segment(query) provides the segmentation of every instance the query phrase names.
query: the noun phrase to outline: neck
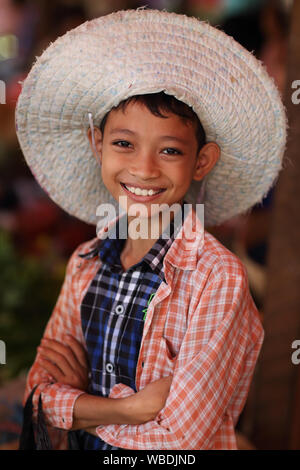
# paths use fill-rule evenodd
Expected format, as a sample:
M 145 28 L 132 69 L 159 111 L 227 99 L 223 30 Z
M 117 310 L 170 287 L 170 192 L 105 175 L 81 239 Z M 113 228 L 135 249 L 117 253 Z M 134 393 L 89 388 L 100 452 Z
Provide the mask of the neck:
M 143 257 L 151 248 L 174 219 L 174 215 L 173 211 L 166 211 L 163 213 L 159 211 L 157 215 L 147 218 L 132 217 L 128 216 L 128 237 L 124 246 L 123 253 L 128 256 L 132 256 L 133 258 L 142 259 Z

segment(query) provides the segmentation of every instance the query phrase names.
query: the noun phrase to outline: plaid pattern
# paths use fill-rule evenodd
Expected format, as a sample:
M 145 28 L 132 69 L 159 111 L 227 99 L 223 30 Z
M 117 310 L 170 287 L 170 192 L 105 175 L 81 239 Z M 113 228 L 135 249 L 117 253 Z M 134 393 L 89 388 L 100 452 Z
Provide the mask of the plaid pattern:
M 136 391 L 135 382 L 136 366 L 142 337 L 145 313 L 149 300 L 157 290 L 161 282 L 165 280 L 163 272 L 163 259 L 174 238 L 174 225 L 172 221 L 169 232 L 171 238 L 160 237 L 141 261 L 124 272 L 120 259 L 125 240 L 107 238 L 90 252 L 80 257 L 90 259 L 99 255 L 102 263 L 100 268 L 91 283 L 81 305 L 81 316 L 83 333 L 86 343 L 91 366 L 91 380 L 89 393 L 108 397 L 114 385 L 121 382 Z M 102 440 L 84 431 L 78 433 L 82 448 L 96 450 L 117 450 L 118 448 L 107 444 Z M 119 233 L 119 219 L 117 223 L 116 233 Z
M 204 230 L 204 239 L 196 236 L 194 241 L 188 243 L 184 234 L 192 225 L 194 211 L 190 211 L 184 222 L 182 230 L 183 236 L 176 237 L 164 258 L 163 263 L 166 282 L 161 283 L 149 306 L 145 322 L 136 370 L 136 387 L 139 391 L 149 383 L 172 373 L 173 379 L 169 395 L 164 407 L 153 421 L 140 425 L 115 425 L 99 426 L 96 432 L 108 444 L 121 448 L 150 450 L 155 449 L 175 450 L 196 449 L 237 449 L 234 428 L 245 403 L 253 373 L 264 335 L 260 317 L 249 291 L 246 269 L 240 260 L 209 233 Z M 68 262 L 65 280 L 59 298 L 46 328 L 44 336 L 63 341 L 65 334 L 70 334 L 85 345 L 80 314 L 81 302 L 92 280 L 102 265 L 100 258 L 80 259 L 77 254 L 90 251 L 98 239 L 79 245 Z M 43 406 L 47 421 L 52 426 L 64 429 L 71 429 L 74 403 L 82 391 L 57 383 L 35 361 L 28 376 L 24 400 L 34 385 L 39 384 L 33 398 L 35 411 L 39 394 L 42 393 Z M 125 396 L 134 393 L 134 389 L 118 382 L 109 394 L 112 398 Z

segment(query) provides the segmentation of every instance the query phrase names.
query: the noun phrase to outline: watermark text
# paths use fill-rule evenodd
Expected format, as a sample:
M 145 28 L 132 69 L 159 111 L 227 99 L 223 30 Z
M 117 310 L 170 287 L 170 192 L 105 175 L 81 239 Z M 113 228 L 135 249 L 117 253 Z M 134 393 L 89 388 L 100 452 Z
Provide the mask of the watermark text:
M 204 232 L 204 204 L 199 204 L 193 205 L 189 203 L 180 204 L 176 203 L 169 205 L 165 203 L 161 204 L 151 204 L 135 203 L 127 206 L 127 196 L 120 196 L 118 211 L 120 215 L 118 218 L 116 208 L 113 204 L 108 203 L 99 205 L 96 211 L 96 216 L 101 219 L 98 221 L 96 230 L 98 238 L 103 239 L 127 239 L 128 237 L 134 240 L 141 239 L 157 239 L 161 236 L 164 239 L 169 239 L 171 235 L 171 222 L 174 238 L 185 238 L 186 243 L 192 243 L 203 238 Z M 187 219 L 189 223 L 184 223 Z M 118 219 L 118 224 L 115 222 Z
M 0 340 L 0 364 L 6 364 L 6 345 L 4 341 Z
M 300 340 L 294 340 L 291 347 L 294 349 L 296 349 L 292 354 L 291 359 L 293 364 L 296 365 L 300 364 Z
M 0 80 L 0 104 L 6 104 L 6 85 L 4 81 L 2 80 Z
M 293 104 L 298 105 L 300 102 L 300 80 L 294 80 L 291 85 L 293 89 L 297 89 L 292 93 L 291 99 Z

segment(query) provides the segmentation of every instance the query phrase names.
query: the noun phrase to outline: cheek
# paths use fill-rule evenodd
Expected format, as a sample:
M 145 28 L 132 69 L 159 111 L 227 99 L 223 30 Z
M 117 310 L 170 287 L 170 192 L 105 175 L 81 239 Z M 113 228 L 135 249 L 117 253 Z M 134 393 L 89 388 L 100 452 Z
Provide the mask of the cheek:
M 105 185 L 107 186 L 111 186 L 115 184 L 118 176 L 124 168 L 120 163 L 121 162 L 117 159 L 112 158 L 108 155 L 102 159 L 101 172 L 102 179 Z
M 106 159 L 102 159 L 101 172 L 101 176 L 104 183 L 107 187 L 107 185 L 111 179 L 111 167 L 108 163 Z
M 168 173 L 173 180 L 184 185 L 188 183 L 192 176 L 192 168 L 188 165 L 186 161 L 184 161 L 179 165 L 173 168 L 169 169 Z
M 108 175 L 113 174 L 116 166 L 116 162 L 114 158 L 108 153 L 104 153 L 103 151 L 102 158 L 102 166 L 101 166 L 103 174 L 107 174 Z

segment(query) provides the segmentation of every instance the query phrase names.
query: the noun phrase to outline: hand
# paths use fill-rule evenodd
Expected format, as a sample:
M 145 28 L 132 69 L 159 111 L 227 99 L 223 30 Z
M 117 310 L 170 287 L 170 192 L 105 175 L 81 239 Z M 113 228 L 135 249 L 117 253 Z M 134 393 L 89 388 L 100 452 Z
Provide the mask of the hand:
M 53 339 L 43 338 L 41 342 L 41 346 L 37 348 L 40 354 L 37 358 L 37 362 L 59 383 L 66 384 L 78 389 L 85 391 L 87 390 L 89 382 L 88 376 L 89 366 L 86 352 L 82 345 L 74 338 L 70 336 L 67 336 L 64 344 Z
M 154 419 L 164 406 L 168 396 L 173 376 L 168 376 L 150 383 L 143 389 L 132 395 L 124 399 L 130 416 L 131 416 L 131 424 L 141 424 Z
M 99 437 L 96 431 L 96 428 L 98 427 L 90 427 L 86 428 L 83 430 L 94 436 Z

